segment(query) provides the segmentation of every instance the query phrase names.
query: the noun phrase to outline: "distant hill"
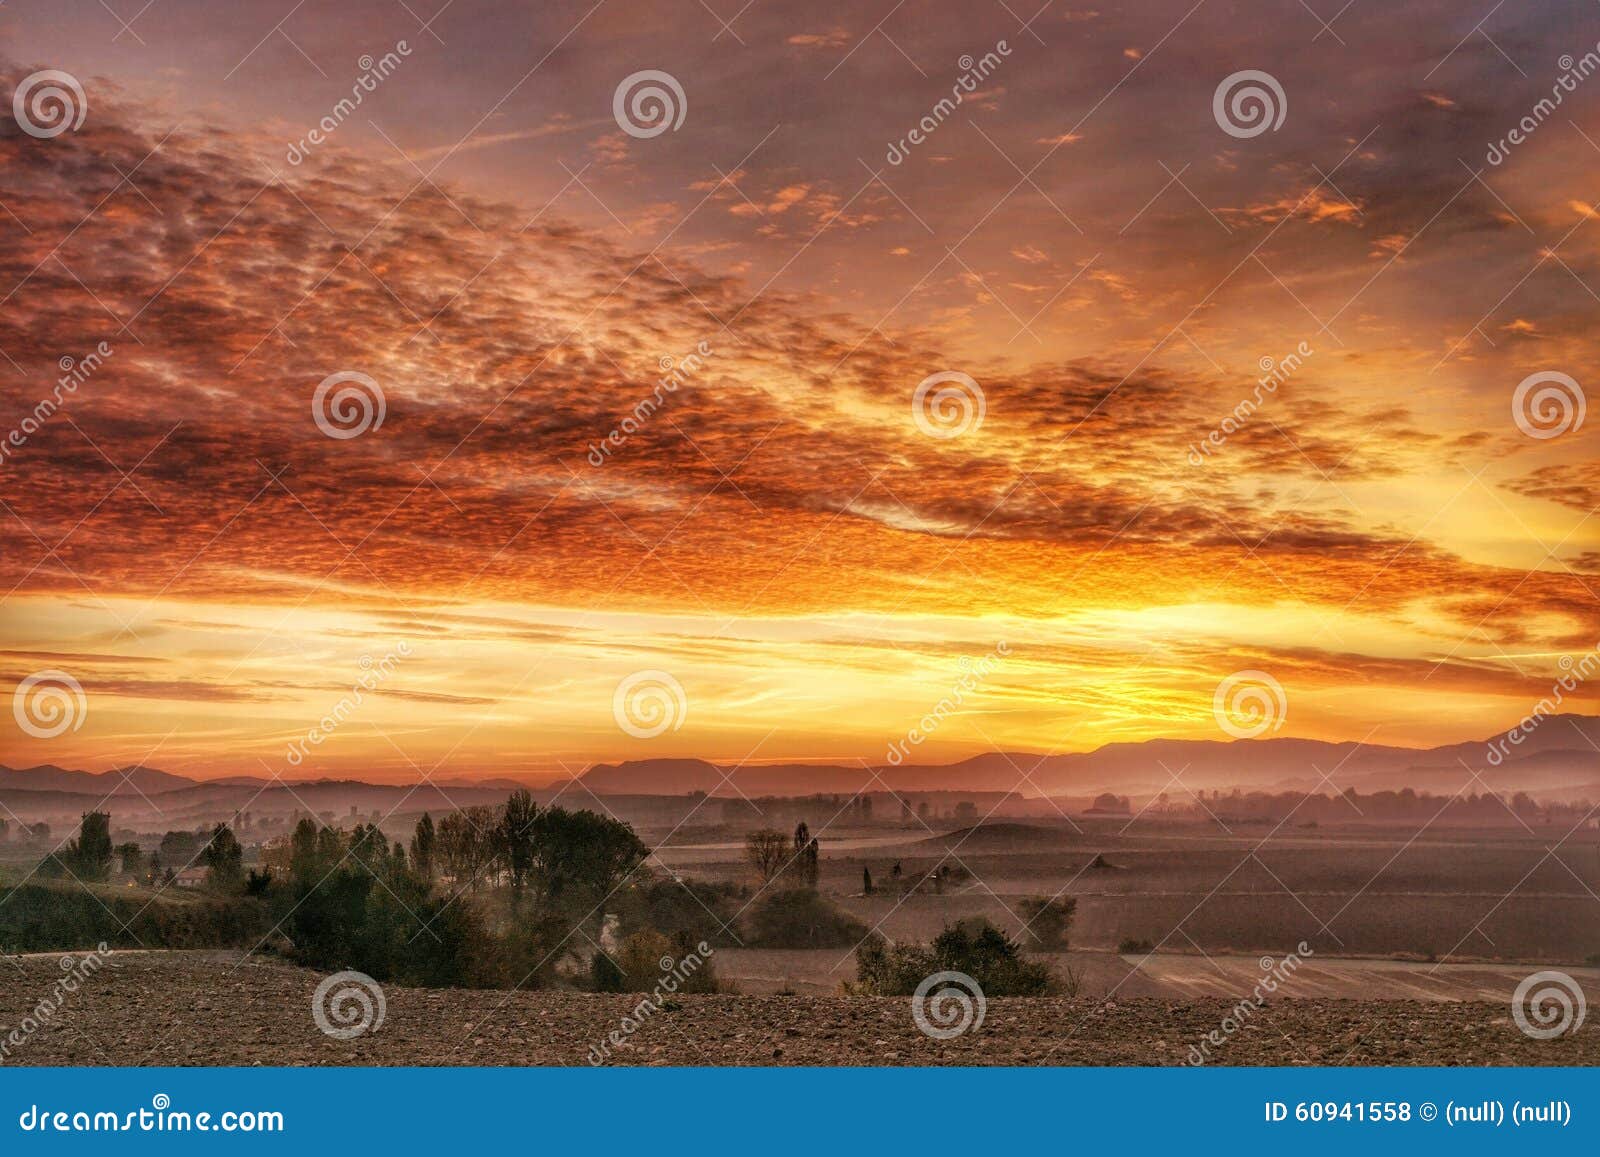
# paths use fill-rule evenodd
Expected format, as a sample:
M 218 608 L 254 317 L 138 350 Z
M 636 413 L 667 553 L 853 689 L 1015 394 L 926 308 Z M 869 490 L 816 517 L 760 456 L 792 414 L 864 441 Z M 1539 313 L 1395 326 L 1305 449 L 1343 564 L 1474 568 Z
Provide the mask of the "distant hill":
M 1178 798 L 1197 790 L 1341 790 L 1353 786 L 1364 792 L 1405 788 L 1453 791 L 1470 782 L 1470 791 L 1566 791 L 1600 783 L 1600 716 L 1560 715 L 1547 717 L 1515 746 L 1502 734 L 1431 749 L 1288 738 L 1223 740 L 1162 739 L 1108 744 L 1090 752 L 1041 756 L 1023 753 L 987 753 L 948 765 L 867 766 L 795 764 L 731 767 L 693 759 L 645 760 L 596 765 L 579 777 L 596 794 L 672 795 L 698 791 L 725 796 L 792 796 L 883 791 L 1018 792 L 1023 795 L 1083 796 L 1105 791 L 1144 796 L 1165 791 Z M 1498 765 L 1488 760 L 1491 743 L 1509 752 Z
M 196 786 L 199 781 L 151 768 L 137 766 L 97 773 L 64 769 L 53 765 L 42 765 L 24 769 L 0 768 L 0 790 L 55 791 L 104 796 L 136 795 L 140 794 L 155 795 Z
M 1166 739 L 1112 743 L 1089 752 L 1050 755 L 992 752 L 944 765 L 792 764 L 724 766 L 700 759 L 653 759 L 594 765 L 578 777 L 585 789 L 601 796 L 664 797 L 702 792 L 723 797 L 853 795 L 859 792 L 990 793 L 1081 798 L 1107 791 L 1144 798 L 1164 791 L 1179 801 L 1191 791 L 1385 790 L 1525 792 L 1548 799 L 1600 798 L 1600 716 L 1547 716 L 1515 745 L 1504 732 L 1486 738 L 1425 749 L 1287 738 L 1226 741 Z M 346 811 L 351 804 L 363 809 L 403 801 L 406 808 L 449 810 L 453 801 L 486 802 L 524 785 L 516 778 L 459 776 L 420 786 L 369 784 L 359 780 L 295 781 L 283 787 L 257 775 L 201 780 L 143 766 L 97 773 L 46 765 L 23 769 L 0 768 L 0 793 L 43 792 L 119 798 L 126 805 L 145 797 L 161 811 L 245 805 L 259 792 L 258 804 L 290 805 L 297 794 L 310 806 Z M 559 783 L 534 791 L 542 799 L 564 786 Z

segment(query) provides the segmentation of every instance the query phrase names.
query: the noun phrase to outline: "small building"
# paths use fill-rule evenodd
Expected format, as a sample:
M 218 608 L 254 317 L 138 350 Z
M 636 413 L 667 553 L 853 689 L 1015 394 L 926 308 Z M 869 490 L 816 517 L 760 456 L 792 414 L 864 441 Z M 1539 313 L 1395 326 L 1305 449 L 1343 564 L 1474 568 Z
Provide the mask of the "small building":
M 191 889 L 199 888 L 205 885 L 208 875 L 208 869 L 191 867 L 183 869 L 176 874 L 174 881 L 175 885 L 180 888 Z

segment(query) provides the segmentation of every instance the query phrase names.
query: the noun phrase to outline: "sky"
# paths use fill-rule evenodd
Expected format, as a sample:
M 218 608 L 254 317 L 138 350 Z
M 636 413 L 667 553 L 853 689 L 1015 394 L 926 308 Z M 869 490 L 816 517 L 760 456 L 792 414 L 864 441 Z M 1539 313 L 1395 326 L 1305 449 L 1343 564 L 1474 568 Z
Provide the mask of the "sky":
M 0 683 L 0 764 L 108 768 L 140 763 L 194 775 L 566 777 L 595 761 L 656 757 L 881 763 L 897 743 L 928 763 L 994 750 L 1046 754 L 1150 738 L 1304 737 L 1426 747 L 1508 728 L 1600 644 L 1600 455 L 1586 411 L 1600 294 L 1600 5 L 1167 1 L 1091 8 L 1031 0 L 473 2 L 15 0 L 0 9 Z

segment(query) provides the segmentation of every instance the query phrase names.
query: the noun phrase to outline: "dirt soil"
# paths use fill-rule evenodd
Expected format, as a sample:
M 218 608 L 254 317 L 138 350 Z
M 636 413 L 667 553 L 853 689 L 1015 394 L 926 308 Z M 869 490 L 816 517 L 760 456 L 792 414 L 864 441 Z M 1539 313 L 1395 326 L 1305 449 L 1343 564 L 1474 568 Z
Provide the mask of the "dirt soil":
M 381 1026 L 354 1039 L 338 1040 L 320 1030 L 312 1017 L 313 998 L 323 974 L 271 961 L 211 953 L 122 953 L 63 998 L 61 1007 L 30 1032 L 34 1011 L 65 974 L 57 956 L 0 958 L 0 1065 L 585 1065 L 613 1030 L 619 1034 L 641 997 L 562 992 L 424 990 L 384 985 L 385 1013 Z M 683 996 L 646 1018 L 605 1063 L 664 1065 L 1167 1065 L 1186 1063 L 1191 1047 L 1220 1025 L 1235 1003 L 1226 999 L 993 999 L 980 1026 L 948 1041 L 930 1039 L 913 1023 L 910 1000 L 825 996 Z M 1575 1033 L 1540 1042 L 1519 1032 L 1505 1003 L 1396 1000 L 1276 999 L 1211 1051 L 1210 1063 L 1265 1065 L 1600 1065 L 1600 1026 L 1593 1017 Z

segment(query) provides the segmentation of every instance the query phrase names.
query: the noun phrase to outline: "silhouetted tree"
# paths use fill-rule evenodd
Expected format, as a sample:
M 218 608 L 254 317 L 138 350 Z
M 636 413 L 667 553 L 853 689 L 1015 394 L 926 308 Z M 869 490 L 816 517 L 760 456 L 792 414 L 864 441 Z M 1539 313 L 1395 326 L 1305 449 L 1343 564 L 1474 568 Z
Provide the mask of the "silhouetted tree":
M 754 869 L 763 884 L 769 883 L 781 874 L 791 857 L 790 842 L 779 832 L 768 828 L 749 833 L 746 842 L 745 857 Z
M 869 867 L 863 866 L 863 893 L 870 896 L 874 891 L 872 876 Z
M 518 891 L 522 889 L 533 867 L 535 826 L 538 809 L 528 790 L 513 791 L 505 803 L 497 834 L 498 840 L 512 888 Z
M 208 883 L 215 890 L 227 892 L 237 891 L 244 883 L 243 856 L 242 848 L 231 829 L 225 824 L 219 823 L 214 828 L 201 856 L 209 870 Z
M 425 813 L 417 823 L 410 847 L 412 870 L 424 880 L 432 881 L 435 873 L 436 832 L 434 823 L 430 814 Z
M 79 839 L 70 843 L 63 856 L 72 873 L 83 881 L 103 881 L 108 877 L 113 856 L 113 848 L 110 833 L 110 814 L 105 812 L 92 811 L 81 814 Z
M 815 889 L 817 884 L 819 867 L 819 849 L 818 840 L 810 835 L 808 825 L 802 820 L 796 827 L 793 839 L 793 854 L 791 858 L 799 882 L 802 886 Z
M 546 899 L 561 900 L 574 891 L 586 898 L 600 898 L 612 892 L 649 856 L 649 850 L 627 824 L 590 811 L 571 812 L 559 807 L 540 809 L 532 820 L 531 869 Z

